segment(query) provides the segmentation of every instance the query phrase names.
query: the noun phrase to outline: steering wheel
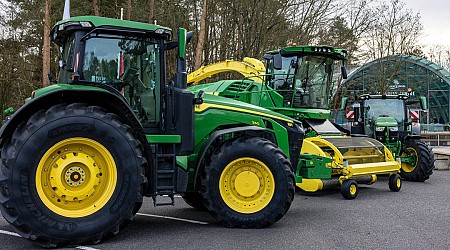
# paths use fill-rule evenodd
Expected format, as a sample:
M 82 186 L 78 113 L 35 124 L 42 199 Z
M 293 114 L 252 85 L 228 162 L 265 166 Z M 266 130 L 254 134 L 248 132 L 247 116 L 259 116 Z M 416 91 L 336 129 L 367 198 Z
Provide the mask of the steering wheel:
M 125 85 L 130 85 L 130 82 L 132 82 L 132 80 L 138 76 L 138 69 L 134 68 L 127 68 L 123 74 L 122 75 L 122 81 L 123 81 Z

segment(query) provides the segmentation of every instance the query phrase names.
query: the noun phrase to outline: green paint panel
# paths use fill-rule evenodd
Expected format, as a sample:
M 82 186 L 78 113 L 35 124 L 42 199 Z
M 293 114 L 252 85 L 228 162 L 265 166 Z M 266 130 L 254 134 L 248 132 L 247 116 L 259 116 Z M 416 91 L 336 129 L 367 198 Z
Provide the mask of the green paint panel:
M 147 134 L 146 137 L 148 143 L 181 143 L 181 136 L 179 135 L 163 135 Z
M 398 123 L 396 119 L 391 117 L 378 117 L 375 122 L 375 126 L 382 127 L 397 127 L 398 125 Z
M 321 109 L 301 108 L 284 108 L 277 107 L 273 108 L 269 108 L 274 111 L 296 119 L 329 119 L 331 114 L 330 110 Z
M 239 114 L 248 113 L 252 113 L 257 114 L 260 116 L 264 116 L 271 117 L 277 119 L 293 122 L 293 119 L 280 113 L 269 110 L 263 107 L 257 106 L 253 104 L 247 103 L 241 101 L 214 95 L 208 94 L 205 93 L 203 97 L 205 104 L 210 104 L 219 105 L 233 109 L 239 112 Z
M 189 156 L 178 156 L 177 155 L 176 160 L 177 165 L 184 169 L 187 169 L 188 167 L 188 162 L 189 164 L 188 157 Z
M 83 85 L 69 84 L 54 84 L 43 88 L 35 90 L 34 92 L 35 92 L 34 98 L 30 99 L 27 99 L 27 101 L 30 101 L 37 98 L 41 96 L 55 91 L 64 90 L 72 90 L 93 91 L 98 91 L 109 92 L 106 90 L 101 88 L 90 86 Z
M 331 158 L 324 157 L 316 155 L 306 154 L 301 154 L 300 159 L 298 171 L 298 175 L 304 178 L 309 179 L 326 179 L 331 178 L 332 168 L 327 167 L 326 164 L 332 162 Z

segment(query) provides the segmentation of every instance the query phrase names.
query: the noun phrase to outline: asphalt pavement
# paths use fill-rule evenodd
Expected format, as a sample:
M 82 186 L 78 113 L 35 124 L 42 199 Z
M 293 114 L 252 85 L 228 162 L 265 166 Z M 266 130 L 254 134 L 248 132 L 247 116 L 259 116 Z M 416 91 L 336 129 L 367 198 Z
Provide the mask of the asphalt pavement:
M 387 177 L 381 177 L 373 186 L 361 185 L 358 197 L 354 200 L 345 200 L 340 194 L 339 189 L 322 191 L 313 194 L 297 191 L 293 204 L 287 214 L 279 221 L 270 227 L 262 229 L 232 229 L 221 226 L 208 212 L 195 210 L 184 203 L 181 197 L 176 198 L 176 206 L 154 207 L 150 198 L 145 198 L 145 202 L 132 223 L 117 236 L 96 245 L 86 245 L 71 249 L 213 249 L 371 249 L 450 249 L 450 171 L 435 171 L 428 181 L 421 183 L 404 182 L 401 190 L 397 193 L 389 191 Z M 1 216 L 0 221 L 0 249 L 40 249 L 31 243 L 15 234 L 13 229 Z

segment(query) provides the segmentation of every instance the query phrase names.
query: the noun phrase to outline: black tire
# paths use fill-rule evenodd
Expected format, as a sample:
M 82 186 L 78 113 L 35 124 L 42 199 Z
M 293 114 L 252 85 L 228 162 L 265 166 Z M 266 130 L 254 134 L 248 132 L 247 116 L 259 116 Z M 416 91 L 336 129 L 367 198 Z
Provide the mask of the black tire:
M 359 190 L 358 185 L 356 181 L 352 179 L 347 179 L 349 180 L 344 180 L 341 186 L 341 194 L 345 199 L 349 200 L 354 199 L 357 197 Z
M 117 116 L 99 107 L 76 103 L 69 105 L 56 105 L 45 111 L 41 110 L 17 127 L 12 136 L 4 141 L 1 153 L 2 161 L 0 172 L 0 206 L 2 214 L 7 221 L 12 224 L 20 235 L 43 247 L 54 247 L 64 245 L 78 245 L 82 243 L 98 243 L 105 237 L 115 235 L 131 220 L 142 204 L 143 200 L 142 194 L 146 187 L 147 180 L 144 173 L 148 162 L 142 155 L 143 150 L 140 142 L 132 135 L 130 127 L 120 122 Z M 56 171 L 45 167 L 46 162 L 53 159 L 68 159 L 67 165 L 58 166 L 63 174 L 54 174 L 55 178 L 62 182 L 55 190 L 67 190 L 68 185 L 73 185 L 78 193 L 84 185 L 91 185 L 90 180 L 94 180 L 96 190 L 87 192 L 86 196 L 76 197 L 72 200 L 65 196 L 65 191 L 55 192 L 58 200 L 54 200 L 55 195 L 48 186 L 53 186 L 51 180 L 47 182 L 47 172 Z M 85 213 L 74 216 L 64 209 L 62 201 L 65 197 L 67 206 L 77 206 L 76 201 L 80 204 L 79 212 Z M 78 171 L 70 183 L 63 178 L 75 163 L 79 165 Z M 89 159 L 90 150 L 107 149 L 96 155 L 85 165 L 78 163 L 83 159 Z M 93 207 L 98 210 L 82 210 L 84 204 L 91 204 L 90 195 L 93 203 L 87 209 Z M 67 145 L 67 153 L 53 150 L 59 150 L 58 145 Z M 81 182 L 78 173 L 85 173 L 86 182 Z M 51 207 L 61 205 L 62 211 Z M 112 160 L 100 162 L 102 158 L 105 152 L 105 159 Z M 75 146 L 79 147 L 79 152 L 72 151 Z M 48 193 L 38 193 L 40 188 Z M 101 201 L 96 197 L 106 197 Z M 92 143 L 91 149 L 87 142 Z M 87 176 L 88 171 L 92 176 Z M 96 166 L 96 170 L 90 166 Z
M 205 206 L 216 219 L 227 227 L 260 228 L 268 226 L 281 219 L 288 210 L 293 200 L 295 191 L 295 180 L 290 163 L 280 149 L 270 141 L 261 138 L 249 137 L 244 137 L 225 142 L 220 148 L 216 149 L 202 174 L 202 192 Z M 226 181 L 228 177 L 241 181 L 235 181 L 236 187 L 244 182 L 247 187 L 234 189 L 231 181 Z M 231 199 L 227 198 L 226 192 L 234 192 L 233 197 L 239 196 L 236 203 Z M 246 189 L 251 181 L 256 181 L 249 186 L 257 188 L 246 194 Z M 265 196 L 260 193 L 271 193 Z M 273 185 L 269 180 L 273 177 Z M 221 177 L 224 178 L 221 183 Z
M 206 210 L 206 208 L 203 203 L 203 198 L 200 192 L 188 192 L 184 194 L 183 193 L 182 197 L 187 204 L 196 209 L 201 210 Z
M 409 154 L 417 155 L 417 160 L 414 166 L 406 163 L 402 163 L 401 172 L 400 174 L 403 179 L 407 181 L 422 182 L 428 179 L 433 172 L 435 162 L 433 153 L 431 149 L 423 141 L 417 140 L 406 140 L 405 145 L 407 152 L 403 152 L 401 156 L 405 156 Z
M 401 176 L 398 174 L 391 174 L 389 177 L 389 181 L 388 182 L 390 191 L 396 192 L 400 191 L 402 184 Z

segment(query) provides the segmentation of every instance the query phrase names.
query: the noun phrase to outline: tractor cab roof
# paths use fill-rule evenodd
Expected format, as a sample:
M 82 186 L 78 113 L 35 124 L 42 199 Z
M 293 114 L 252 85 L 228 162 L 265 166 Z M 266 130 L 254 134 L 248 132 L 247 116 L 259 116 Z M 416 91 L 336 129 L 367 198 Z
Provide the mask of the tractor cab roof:
M 293 46 L 265 52 L 270 55 L 280 54 L 284 56 L 305 55 L 313 55 L 326 56 L 335 60 L 348 60 L 348 52 L 343 49 L 334 48 L 330 46 L 322 45 L 316 46 Z
M 360 100 L 377 99 L 396 99 L 407 100 L 409 98 L 408 96 L 403 94 L 393 95 L 376 95 L 364 94 L 359 97 Z
M 64 42 L 67 36 L 75 31 L 82 30 L 92 30 L 99 29 L 112 32 L 128 33 L 127 32 L 139 33 L 143 36 L 162 36 L 165 40 L 170 40 L 172 35 L 172 30 L 169 28 L 153 24 L 130 21 L 94 16 L 77 16 L 57 22 L 52 29 L 51 34 L 52 40 L 58 44 L 60 44 Z

